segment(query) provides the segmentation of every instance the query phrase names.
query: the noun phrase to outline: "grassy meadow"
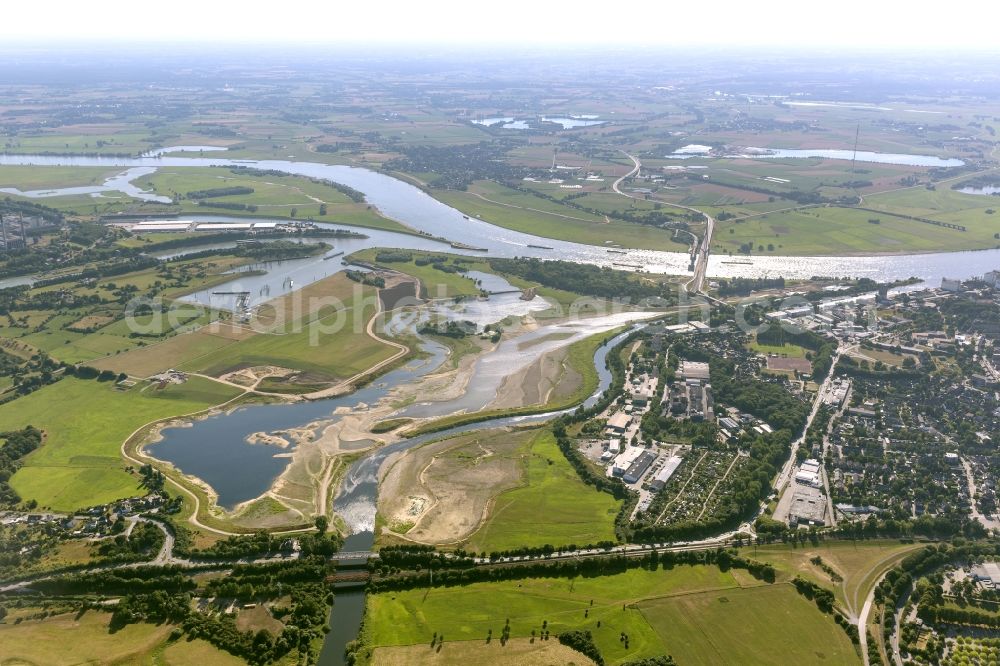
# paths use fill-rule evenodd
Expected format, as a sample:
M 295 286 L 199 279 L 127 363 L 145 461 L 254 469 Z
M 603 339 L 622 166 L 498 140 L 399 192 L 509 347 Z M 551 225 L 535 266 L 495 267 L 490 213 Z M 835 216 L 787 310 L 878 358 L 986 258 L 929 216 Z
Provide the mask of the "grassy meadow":
M 844 631 L 787 583 L 768 585 L 709 566 L 699 565 L 652 571 L 639 569 L 605 577 L 527 579 L 444 588 L 418 589 L 369 595 L 363 637 L 370 646 L 429 644 L 434 631 L 447 636 L 443 651 L 454 641 L 484 642 L 490 628 L 496 641 L 509 618 L 511 637 L 528 637 L 542 630 L 543 621 L 552 635 L 575 629 L 589 630 L 607 663 L 614 664 L 664 654 L 673 654 L 681 664 L 680 656 L 701 655 L 696 663 L 772 663 L 789 658 L 788 663 L 815 663 L 818 653 L 823 653 L 823 663 L 856 665 L 860 661 Z M 697 610 L 711 619 L 704 622 L 689 614 Z M 620 638 L 623 632 L 629 636 L 628 648 Z
M 0 188 L 15 188 L 22 191 L 41 190 L 69 187 L 100 185 L 107 179 L 125 170 L 122 168 L 55 166 L 12 166 L 2 165 L 0 169 Z
M 317 381 L 326 382 L 348 378 L 391 356 L 396 350 L 366 335 L 366 326 L 376 309 L 375 290 L 352 282 L 342 275 L 336 275 L 322 282 L 329 284 L 342 303 L 335 309 L 329 306 L 294 319 L 270 332 L 258 332 L 179 364 L 180 369 L 217 375 L 239 368 L 261 365 L 274 365 L 304 372 Z
M 603 215 L 596 215 L 514 190 L 498 183 L 479 181 L 466 192 L 451 190 L 434 191 L 435 197 L 469 215 L 502 227 L 547 238 L 603 246 L 609 241 L 624 247 L 684 252 L 688 245 L 673 242 L 671 232 L 653 226 L 615 220 L 606 220 Z M 628 208 L 628 199 L 618 196 L 620 207 Z
M 41 620 L 27 620 L 15 625 L 10 620 L 5 624 L 0 624 L 0 664 L 41 665 L 74 663 L 99 664 L 162 664 L 166 666 L 179 666 L 196 663 L 224 666 L 235 666 L 246 663 L 200 639 L 172 641 L 168 639 L 173 626 L 167 624 L 130 624 L 112 633 L 109 627 L 110 613 L 87 611 L 79 614 L 73 613 L 57 615 Z
M 487 520 L 465 545 L 468 549 L 485 552 L 546 545 L 590 544 L 615 539 L 614 520 L 621 502 L 584 484 L 559 449 L 551 432 L 547 429 L 540 432 L 522 449 L 523 481 L 522 486 L 504 492 L 495 499 Z
M 480 292 L 473 279 L 458 273 L 451 273 L 439 270 L 430 264 L 420 266 L 415 263 L 415 259 L 431 256 L 447 256 L 451 264 L 457 255 L 404 250 L 371 248 L 352 254 L 351 258 L 370 263 L 378 263 L 387 268 L 412 276 L 420 282 L 422 295 L 427 298 L 452 298 L 462 296 L 467 297 L 478 296 Z M 376 258 L 379 252 L 409 253 L 412 257 L 411 261 L 378 262 Z M 481 270 L 489 268 L 485 262 L 462 263 L 465 268 Z
M 17 429 L 32 425 L 46 432 L 43 445 L 24 459 L 24 465 L 11 479 L 12 486 L 24 500 L 35 499 L 40 506 L 62 511 L 69 511 L 132 496 L 139 492 L 136 478 L 125 472 L 120 450 L 122 443 L 134 430 L 151 421 L 196 412 L 227 401 L 239 394 L 239 390 L 207 379 L 192 377 L 185 384 L 158 389 L 152 385 L 138 385 L 128 390 L 119 390 L 111 383 L 68 377 L 0 407 L 0 431 Z

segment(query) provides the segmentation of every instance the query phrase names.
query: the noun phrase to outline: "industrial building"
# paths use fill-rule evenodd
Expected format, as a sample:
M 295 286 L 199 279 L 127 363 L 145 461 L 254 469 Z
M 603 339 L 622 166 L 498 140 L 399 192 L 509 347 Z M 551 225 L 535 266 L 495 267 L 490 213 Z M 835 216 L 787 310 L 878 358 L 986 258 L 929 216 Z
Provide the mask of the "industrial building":
M 632 418 L 630 415 L 623 412 L 617 412 L 608 419 L 606 426 L 606 431 L 612 435 L 623 435 L 632 422 Z
M 822 486 L 820 471 L 820 462 L 814 459 L 806 459 L 800 466 L 798 471 L 795 475 L 795 483 L 818 488 Z
M 627 447 L 624 451 L 616 457 L 610 468 L 611 474 L 613 476 L 621 477 L 629 470 L 634 462 L 636 462 L 642 453 L 647 452 L 642 447 Z
M 817 488 L 808 486 L 795 486 L 789 513 L 789 524 L 793 526 L 800 525 L 812 525 L 821 526 L 825 523 L 826 503 L 825 495 Z
M 134 233 L 166 232 L 173 233 L 197 231 L 198 232 L 269 232 L 278 230 L 282 223 L 271 221 L 267 221 L 199 223 L 191 220 L 143 220 L 132 225 L 128 228 Z
M 251 222 L 234 222 L 232 223 L 200 223 L 196 225 L 195 230 L 203 232 L 208 231 L 212 232 L 219 231 L 250 231 L 255 224 Z
M 1000 563 L 994 562 L 985 562 L 973 568 L 971 572 L 973 579 L 978 582 L 982 583 L 984 587 L 993 588 L 1000 586 Z
M 657 471 L 653 479 L 649 484 L 651 489 L 655 492 L 660 492 L 683 461 L 683 458 L 679 456 L 670 456 L 666 461 L 661 469 Z
M 601 456 L 601 460 L 608 461 L 618 455 L 621 451 L 621 439 L 610 439 L 607 447 Z
M 680 362 L 680 376 L 684 379 L 696 379 L 706 381 L 710 379 L 710 371 L 709 364 L 705 362 L 685 361 Z
M 961 280 L 957 279 L 946 278 L 942 278 L 941 283 L 941 288 L 943 291 L 955 293 L 961 291 Z
M 633 484 L 638 482 L 657 458 L 656 454 L 650 451 L 640 449 L 641 453 L 632 463 L 622 475 L 623 480 L 627 483 Z
M 649 378 L 644 376 L 637 384 L 633 386 L 631 390 L 632 404 L 636 406 L 643 407 L 647 405 L 654 397 L 657 389 L 658 381 L 656 378 Z
M 191 231 L 195 223 L 193 221 L 171 220 L 146 220 L 133 225 L 130 230 L 134 233 L 161 232 L 186 232 Z

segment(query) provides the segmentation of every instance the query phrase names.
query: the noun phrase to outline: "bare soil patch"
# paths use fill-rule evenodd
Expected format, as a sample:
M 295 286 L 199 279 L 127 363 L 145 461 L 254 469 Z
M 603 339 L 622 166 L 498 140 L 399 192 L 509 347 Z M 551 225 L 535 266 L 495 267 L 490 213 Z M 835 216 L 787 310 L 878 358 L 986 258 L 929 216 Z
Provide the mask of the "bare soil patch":
M 394 460 L 382 480 L 379 495 L 379 510 L 393 533 L 405 535 L 406 539 L 426 543 L 452 543 L 467 537 L 474 532 L 485 518 L 492 500 L 503 491 L 517 486 L 523 478 L 522 453 L 525 443 L 534 436 L 533 432 L 512 432 L 505 430 L 493 430 L 464 435 L 428 444 L 408 451 Z

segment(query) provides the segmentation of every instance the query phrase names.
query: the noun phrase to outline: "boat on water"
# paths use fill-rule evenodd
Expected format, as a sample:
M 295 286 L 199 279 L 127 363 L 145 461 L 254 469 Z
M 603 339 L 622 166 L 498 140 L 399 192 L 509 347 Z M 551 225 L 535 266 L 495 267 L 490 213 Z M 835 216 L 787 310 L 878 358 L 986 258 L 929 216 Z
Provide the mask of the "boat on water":
M 608 254 L 609 253 L 620 254 L 627 254 L 627 251 L 619 249 L 607 249 Z
M 725 264 L 744 265 L 751 265 L 754 263 L 749 260 L 732 260 L 728 261 L 724 260 L 719 263 Z
M 462 243 L 458 242 L 451 242 L 450 245 L 452 248 L 470 251 L 487 252 L 489 251 L 488 248 L 481 247 L 477 247 Z
M 539 245 L 533 244 L 528 244 L 527 247 L 536 249 L 553 250 L 554 248 L 550 246 Z

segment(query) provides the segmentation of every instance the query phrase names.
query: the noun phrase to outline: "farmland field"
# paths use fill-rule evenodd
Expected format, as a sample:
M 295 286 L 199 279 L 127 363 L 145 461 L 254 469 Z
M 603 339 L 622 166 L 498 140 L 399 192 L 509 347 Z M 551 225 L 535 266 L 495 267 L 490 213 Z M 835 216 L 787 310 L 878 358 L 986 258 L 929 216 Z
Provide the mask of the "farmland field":
M 873 211 L 836 207 L 823 207 L 772 213 L 747 219 L 721 222 L 713 237 L 713 252 L 737 254 L 741 245 L 751 243 L 754 255 L 839 255 L 886 254 L 910 252 L 939 252 L 1000 246 L 994 236 L 1000 229 L 1000 218 L 987 212 L 990 202 L 970 195 L 960 195 L 977 199 L 977 207 L 939 212 L 928 209 L 906 207 L 904 199 L 884 199 L 875 194 L 864 204 Z M 892 212 L 922 217 L 967 227 L 966 232 L 896 216 Z
M 100 185 L 107 179 L 119 173 L 125 169 L 98 167 L 76 167 L 42 166 L 31 167 L 19 166 L 0 166 L 0 188 L 14 188 L 24 191 L 69 187 L 96 185 Z
M 445 272 L 436 268 L 431 264 L 417 265 L 414 261 L 419 258 L 434 256 L 448 257 L 451 264 L 456 255 L 441 253 L 432 253 L 403 250 L 372 248 L 355 253 L 351 257 L 367 262 L 378 263 L 386 268 L 404 273 L 418 279 L 421 285 L 421 296 L 427 298 L 453 298 L 457 296 L 477 296 L 481 292 L 473 280 L 460 273 Z M 414 258 L 409 261 L 378 261 L 377 256 L 380 252 L 409 254 Z M 473 265 L 466 262 L 463 266 L 471 269 Z
M 765 666 L 776 663 L 800 664 L 813 663 L 836 664 L 858 664 L 860 660 L 846 634 L 789 584 L 776 585 L 667 597 L 639 602 L 638 607 L 655 632 L 662 638 L 667 653 L 672 655 L 679 664 L 704 665 L 734 663 Z
M 356 203 L 334 187 L 299 176 L 253 175 L 215 167 L 188 167 L 181 169 L 164 168 L 135 181 L 137 185 L 173 199 L 183 213 L 214 214 L 232 214 L 233 211 L 221 210 L 208 205 L 200 205 L 198 200 L 186 196 L 189 192 L 229 187 L 248 187 L 254 190 L 251 194 L 232 195 L 207 199 L 204 203 L 243 204 L 256 207 L 253 216 L 310 218 L 325 222 L 338 222 L 357 226 L 398 231 L 406 230 L 403 225 L 382 216 L 364 202 Z M 320 204 L 326 204 L 326 215 L 321 214 Z
M 180 369 L 217 375 L 240 368 L 261 365 L 273 365 L 309 373 L 318 381 L 332 381 L 350 377 L 391 356 L 396 350 L 368 336 L 364 329 L 377 308 L 374 289 L 365 287 L 354 293 L 348 292 L 336 308 L 327 307 L 286 323 L 272 332 L 260 332 L 179 364 Z M 323 282 L 333 285 L 359 286 L 339 274 Z

